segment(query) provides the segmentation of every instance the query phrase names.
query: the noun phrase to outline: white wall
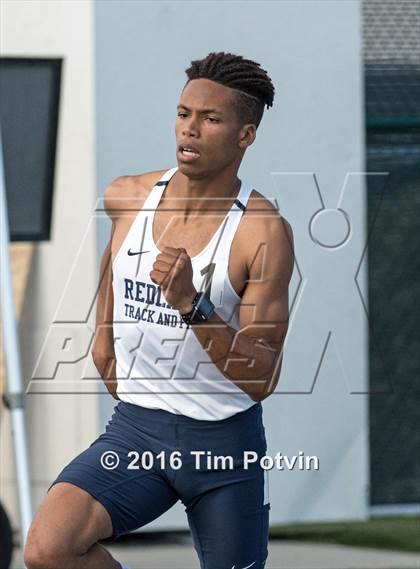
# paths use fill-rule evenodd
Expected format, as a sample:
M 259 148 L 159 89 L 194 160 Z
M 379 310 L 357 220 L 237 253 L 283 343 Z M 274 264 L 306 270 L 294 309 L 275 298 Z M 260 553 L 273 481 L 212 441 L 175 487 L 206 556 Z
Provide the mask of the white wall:
M 320 472 L 270 471 L 271 524 L 297 520 L 359 519 L 365 517 L 368 495 L 368 460 L 367 395 L 350 392 L 367 390 L 367 319 L 354 279 L 365 241 L 365 198 L 362 177 L 352 176 L 343 190 L 346 173 L 363 171 L 363 115 L 360 5 L 358 1 L 279 1 L 215 2 L 199 1 L 119 2 L 109 1 L 95 3 L 96 47 L 96 98 L 98 157 L 98 187 L 101 193 L 108 182 L 119 175 L 175 166 L 174 112 L 190 61 L 204 56 L 211 51 L 231 51 L 259 61 L 273 79 L 277 91 L 274 106 L 266 112 L 254 144 L 245 157 L 239 174 L 269 198 L 277 199 L 280 212 L 293 224 L 297 263 L 292 285 L 290 327 L 281 379 L 276 393 L 263 403 L 269 453 L 318 455 L 320 462 Z M 180 503 L 148 527 L 186 527 L 185 516 Z M 365 264 L 357 280 L 366 301 Z M 101 224 L 100 247 L 104 247 L 110 226 Z M 103 417 L 108 417 L 112 403 L 103 399 Z M 311 219 L 320 208 L 326 209 L 315 217 L 311 226 Z M 348 215 L 351 230 L 346 241 Z M 319 194 L 312 173 L 316 173 Z
M 49 1 L 15 1 L 3 0 L 1 11 L 1 55 L 13 57 L 63 57 L 63 68 L 51 241 L 37 244 L 30 275 L 20 326 L 24 377 L 29 381 L 42 346 L 52 323 L 57 320 L 86 320 L 86 310 L 80 299 L 94 299 L 96 281 L 97 259 L 95 230 L 88 232 L 81 254 L 78 267 L 79 278 L 72 280 L 59 309 L 59 305 L 74 260 L 91 219 L 96 200 L 94 146 L 93 6 L 89 0 Z M 37 507 L 50 483 L 69 460 L 88 446 L 98 432 L 97 395 L 62 395 L 37 393 L 37 391 L 53 391 L 56 381 L 43 384 L 35 382 L 33 390 L 25 395 L 27 415 L 29 456 L 31 468 L 34 507 Z M 9 512 L 15 527 L 19 525 L 16 487 L 9 414 L 3 411 L 0 431 L 1 445 L 0 498 Z M 59 379 L 65 381 L 66 390 L 74 393 L 74 382 L 81 376 L 78 365 L 60 366 Z M 58 357 L 51 344 L 47 342 L 43 358 L 51 367 Z M 83 349 L 83 332 L 75 335 L 70 334 L 72 341 L 71 349 L 77 352 Z

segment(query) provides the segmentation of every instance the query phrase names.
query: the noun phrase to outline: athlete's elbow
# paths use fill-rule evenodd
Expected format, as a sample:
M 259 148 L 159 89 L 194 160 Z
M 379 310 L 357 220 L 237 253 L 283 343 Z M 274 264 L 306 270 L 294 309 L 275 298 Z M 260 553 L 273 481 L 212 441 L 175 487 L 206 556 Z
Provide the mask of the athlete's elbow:
M 264 384 L 264 387 L 260 387 L 257 392 L 257 390 L 253 390 L 248 392 L 249 397 L 254 401 L 257 402 L 261 402 L 269 396 L 270 394 Z
M 268 398 L 271 394 L 271 392 L 264 391 L 266 392 L 263 393 L 259 395 L 258 401 L 261 402 Z
M 251 399 L 252 399 L 257 402 L 261 402 L 265 400 L 266 398 L 270 396 L 272 392 L 270 391 L 266 391 L 265 389 L 265 391 L 257 393 L 254 393 L 250 395 Z
M 93 346 L 91 353 L 93 361 L 98 370 L 104 368 L 109 362 L 115 358 L 115 353 L 113 349 L 112 350 L 99 344 Z
M 262 383 L 262 387 L 258 393 L 253 394 L 252 398 L 257 401 L 261 402 L 269 397 L 275 391 L 279 378 L 279 374 L 275 377 L 271 376 L 267 377 L 265 381 Z

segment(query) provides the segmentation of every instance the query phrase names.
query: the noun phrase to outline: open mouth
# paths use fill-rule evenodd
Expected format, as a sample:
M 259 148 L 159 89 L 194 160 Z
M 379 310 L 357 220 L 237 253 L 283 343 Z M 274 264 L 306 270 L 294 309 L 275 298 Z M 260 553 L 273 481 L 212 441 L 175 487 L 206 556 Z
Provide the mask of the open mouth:
M 199 157 L 201 155 L 200 154 L 194 147 L 181 145 L 178 148 L 180 155 L 184 158 L 188 160 L 193 160 Z

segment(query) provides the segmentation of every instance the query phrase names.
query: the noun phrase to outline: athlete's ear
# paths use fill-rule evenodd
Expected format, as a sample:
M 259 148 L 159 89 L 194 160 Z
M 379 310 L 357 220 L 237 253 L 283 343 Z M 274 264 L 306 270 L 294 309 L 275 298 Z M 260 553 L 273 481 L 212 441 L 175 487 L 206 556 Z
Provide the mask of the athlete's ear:
M 256 124 L 250 123 L 242 126 L 239 132 L 239 136 L 238 145 L 240 148 L 245 149 L 253 143 L 256 137 Z

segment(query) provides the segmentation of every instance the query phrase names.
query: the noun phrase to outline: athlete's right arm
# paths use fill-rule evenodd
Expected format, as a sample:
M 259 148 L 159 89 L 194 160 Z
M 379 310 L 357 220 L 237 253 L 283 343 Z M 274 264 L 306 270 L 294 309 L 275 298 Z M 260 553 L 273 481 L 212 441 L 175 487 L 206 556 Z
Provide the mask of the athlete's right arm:
M 116 393 L 117 386 L 116 371 L 116 360 L 114 348 L 113 327 L 113 302 L 112 279 L 111 246 L 112 236 L 103 253 L 100 265 L 99 286 L 98 293 L 96 314 L 95 337 L 92 349 L 92 357 L 95 365 L 103 380 L 109 392 L 115 399 L 119 399 Z
M 117 394 L 116 359 L 114 348 L 113 325 L 113 290 L 112 283 L 113 277 L 112 268 L 113 250 L 115 254 L 121 245 L 128 228 L 123 218 L 127 219 L 127 211 L 136 212 L 143 204 L 151 189 L 166 170 L 145 173 L 137 176 L 123 176 L 117 179 L 108 186 L 104 194 L 104 207 L 112 222 L 111 238 L 103 253 L 100 266 L 99 284 L 96 315 L 95 337 L 92 349 L 92 357 L 95 365 L 111 395 L 118 400 L 119 398 Z
M 114 347 L 113 324 L 112 253 L 112 241 L 115 230 L 115 217 L 118 217 L 118 208 L 111 207 L 115 204 L 115 199 L 121 186 L 121 179 L 116 179 L 106 190 L 104 196 L 104 207 L 112 222 L 111 237 L 102 255 L 100 266 L 99 281 L 96 315 L 95 336 L 92 351 L 92 359 L 109 392 L 115 399 L 119 399 L 117 394 L 116 359 Z

